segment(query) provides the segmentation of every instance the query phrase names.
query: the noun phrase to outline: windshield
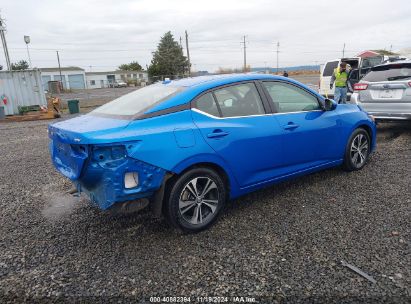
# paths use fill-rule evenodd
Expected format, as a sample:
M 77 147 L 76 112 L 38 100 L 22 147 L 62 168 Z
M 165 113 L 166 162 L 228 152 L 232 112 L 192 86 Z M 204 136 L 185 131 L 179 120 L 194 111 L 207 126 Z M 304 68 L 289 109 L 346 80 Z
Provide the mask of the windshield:
M 160 102 L 165 100 L 183 89 L 182 87 L 178 87 L 166 85 L 159 83 L 138 89 L 128 94 L 122 96 L 92 111 L 91 114 L 117 115 L 124 116 L 134 116 L 147 110 L 151 107 Z
M 365 81 L 373 82 L 384 81 L 390 81 L 406 79 L 411 79 L 411 64 L 395 64 L 389 65 L 379 66 L 372 68 L 370 72 L 362 79 Z

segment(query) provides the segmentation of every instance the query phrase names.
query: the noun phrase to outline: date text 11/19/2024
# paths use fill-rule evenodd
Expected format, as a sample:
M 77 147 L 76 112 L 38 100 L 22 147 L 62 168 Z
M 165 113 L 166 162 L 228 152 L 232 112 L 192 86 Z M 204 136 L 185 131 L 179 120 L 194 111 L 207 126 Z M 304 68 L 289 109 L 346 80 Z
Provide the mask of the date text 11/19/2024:
M 258 302 L 255 297 L 239 296 L 230 297 L 220 296 L 199 296 L 195 297 L 173 296 L 166 296 L 162 297 L 150 297 L 149 300 L 152 303 L 192 303 L 190 302 L 197 303 L 256 303 Z

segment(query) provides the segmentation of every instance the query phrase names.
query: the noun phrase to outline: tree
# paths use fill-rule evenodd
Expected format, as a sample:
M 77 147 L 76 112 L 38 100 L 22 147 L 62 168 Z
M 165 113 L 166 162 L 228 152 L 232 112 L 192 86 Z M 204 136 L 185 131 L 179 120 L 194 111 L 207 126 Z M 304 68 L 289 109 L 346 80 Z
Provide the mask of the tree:
M 130 71 L 140 71 L 142 70 L 142 66 L 136 61 L 133 61 L 128 64 L 123 64 L 118 67 L 119 70 Z
M 153 53 L 153 57 L 150 65 L 148 68 L 148 73 L 151 78 L 160 77 L 160 76 L 165 77 L 174 78 L 177 76 L 181 76 L 188 72 L 189 66 L 188 60 L 183 54 L 182 48 L 180 46 L 174 39 L 174 38 L 170 31 L 161 36 L 161 38 L 156 51 Z
M 29 65 L 27 61 L 23 60 L 21 60 L 19 61 L 11 64 L 11 69 L 14 70 L 25 70 L 29 69 Z

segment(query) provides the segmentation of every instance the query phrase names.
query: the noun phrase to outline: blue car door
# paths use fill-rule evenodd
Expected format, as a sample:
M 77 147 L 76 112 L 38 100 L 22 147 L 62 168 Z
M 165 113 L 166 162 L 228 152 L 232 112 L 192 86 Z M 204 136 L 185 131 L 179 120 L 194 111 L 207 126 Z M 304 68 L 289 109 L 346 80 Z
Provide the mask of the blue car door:
M 282 131 L 283 157 L 283 165 L 289 173 L 325 164 L 337 160 L 341 158 L 341 125 L 338 123 L 339 117 L 336 111 L 324 111 L 321 106 L 316 95 L 300 86 L 290 82 L 276 81 L 262 81 L 263 87 L 267 92 L 276 112 L 275 116 Z
M 207 92 L 195 100 L 192 113 L 194 122 L 200 130 L 204 139 L 223 160 L 234 174 L 239 185 L 243 188 L 269 179 L 276 175 L 281 165 L 281 141 L 282 131 L 273 115 L 267 115 L 266 110 L 268 106 L 267 101 L 261 98 L 261 93 L 254 82 L 245 82 L 218 88 L 211 92 Z

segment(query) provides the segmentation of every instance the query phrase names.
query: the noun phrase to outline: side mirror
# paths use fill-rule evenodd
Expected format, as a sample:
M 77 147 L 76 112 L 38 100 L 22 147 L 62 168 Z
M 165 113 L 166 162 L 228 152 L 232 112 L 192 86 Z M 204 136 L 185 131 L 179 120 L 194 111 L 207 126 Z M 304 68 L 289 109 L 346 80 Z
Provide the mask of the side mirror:
M 326 98 L 324 101 L 324 107 L 325 111 L 331 111 L 336 109 L 337 105 L 337 104 L 334 100 Z

